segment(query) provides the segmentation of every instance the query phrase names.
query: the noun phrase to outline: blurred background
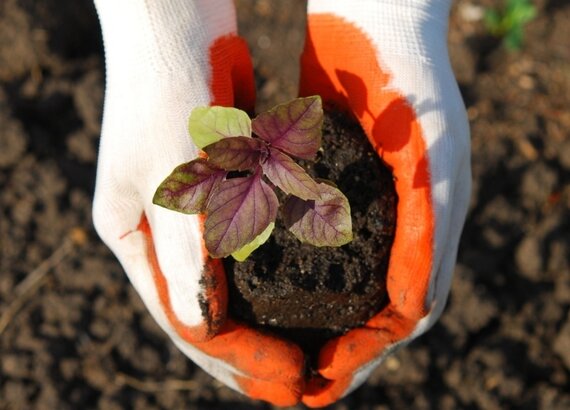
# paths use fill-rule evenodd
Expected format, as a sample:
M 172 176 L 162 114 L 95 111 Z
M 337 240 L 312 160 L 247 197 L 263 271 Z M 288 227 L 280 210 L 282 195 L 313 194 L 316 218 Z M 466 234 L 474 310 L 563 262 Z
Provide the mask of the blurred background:
M 0 409 L 272 409 L 268 404 L 251 401 L 220 385 L 180 354 L 150 318 L 115 258 L 94 233 L 90 216 L 103 97 L 104 59 L 97 17 L 91 0 L 0 0 Z M 471 123 L 474 185 L 471 207 L 462 241 L 452 292 L 446 312 L 431 332 L 387 360 L 360 389 L 330 409 L 570 409 L 570 183 L 570 0 L 455 0 L 450 21 L 449 45 L 451 58 Z M 296 96 L 299 54 L 304 40 L 304 1 L 237 0 L 240 32 L 248 41 L 254 62 L 260 110 Z

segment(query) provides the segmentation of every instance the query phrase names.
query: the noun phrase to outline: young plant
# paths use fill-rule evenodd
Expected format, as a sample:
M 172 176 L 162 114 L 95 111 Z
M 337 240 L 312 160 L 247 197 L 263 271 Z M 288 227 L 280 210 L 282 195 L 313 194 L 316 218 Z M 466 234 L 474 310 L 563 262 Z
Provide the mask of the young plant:
M 218 107 L 199 107 L 192 111 L 189 121 L 189 131 L 194 142 L 206 155 L 179 166 L 159 185 L 152 203 L 180 212 L 191 214 L 205 214 L 204 239 L 207 250 L 212 257 L 219 258 L 231 255 L 240 262 L 268 239 L 274 227 L 279 205 L 275 187 L 287 194 L 282 209 L 283 223 L 300 241 L 317 246 L 340 246 L 352 241 L 352 227 L 348 199 L 329 181 L 316 181 L 290 157 L 313 161 L 321 145 L 321 132 L 323 117 L 321 97 L 313 96 L 293 100 L 275 107 L 251 120 L 245 112 L 234 108 Z
M 484 21 L 487 29 L 492 35 L 503 39 L 503 43 L 506 48 L 510 50 L 517 50 L 521 48 L 523 39 L 523 27 L 536 16 L 536 7 L 532 4 L 531 0 L 506 0 L 505 8 L 501 11 L 493 9 L 486 10 Z

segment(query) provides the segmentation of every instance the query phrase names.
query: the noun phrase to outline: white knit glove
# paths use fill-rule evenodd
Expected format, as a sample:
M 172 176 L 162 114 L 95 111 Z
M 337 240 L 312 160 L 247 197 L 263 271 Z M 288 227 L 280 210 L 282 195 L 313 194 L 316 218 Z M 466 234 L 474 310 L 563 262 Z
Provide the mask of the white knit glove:
M 324 406 L 347 394 L 364 382 L 374 368 L 394 349 L 427 331 L 440 316 L 447 300 L 461 231 L 464 223 L 471 187 L 469 133 L 465 110 L 447 55 L 447 28 L 450 0 L 309 0 L 308 32 L 302 62 L 301 95 L 321 94 L 324 101 L 334 102 L 352 113 L 360 122 L 374 147 L 393 171 L 398 199 L 396 232 L 387 275 L 387 288 L 391 303 L 365 326 L 329 342 L 320 353 L 318 370 L 321 376 L 313 379 L 302 400 L 310 406 Z
M 226 320 L 227 289 L 221 262 L 209 260 L 204 249 L 199 217 L 180 214 L 152 205 L 152 197 L 159 184 L 177 165 L 195 158 L 198 151 L 191 141 L 187 129 L 188 116 L 195 106 L 245 104 L 253 107 L 253 75 L 247 47 L 236 35 L 235 9 L 231 0 L 186 1 L 182 0 L 95 0 L 102 28 L 106 55 L 107 81 L 94 207 L 94 222 L 98 233 L 119 259 L 129 278 L 157 323 L 189 358 L 227 385 L 250 396 L 285 405 L 297 402 L 302 388 L 303 355 L 298 347 Z

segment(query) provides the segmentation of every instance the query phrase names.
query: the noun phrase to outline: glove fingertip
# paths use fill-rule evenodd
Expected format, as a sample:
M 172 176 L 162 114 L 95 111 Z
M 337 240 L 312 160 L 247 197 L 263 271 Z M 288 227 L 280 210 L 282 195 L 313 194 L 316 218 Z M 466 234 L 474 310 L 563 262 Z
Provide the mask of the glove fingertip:
M 301 378 L 297 381 L 289 384 L 283 383 L 279 383 L 258 379 L 253 379 L 241 376 L 235 376 L 235 379 L 243 393 L 253 399 L 264 400 L 274 405 L 283 407 L 288 406 L 293 406 L 299 402 L 304 388 L 304 382 Z
M 351 331 L 345 335 L 330 341 L 324 346 L 319 355 L 319 363 L 318 372 L 327 379 L 336 380 L 344 378 L 357 372 L 360 368 L 376 358 L 387 345 L 389 343 L 387 336 L 383 330 L 360 328 Z
M 315 376 L 307 384 L 302 399 L 303 404 L 311 408 L 318 408 L 323 407 L 335 402 L 346 394 L 351 384 L 352 380 L 351 376 L 335 380 L 329 380 L 320 376 Z

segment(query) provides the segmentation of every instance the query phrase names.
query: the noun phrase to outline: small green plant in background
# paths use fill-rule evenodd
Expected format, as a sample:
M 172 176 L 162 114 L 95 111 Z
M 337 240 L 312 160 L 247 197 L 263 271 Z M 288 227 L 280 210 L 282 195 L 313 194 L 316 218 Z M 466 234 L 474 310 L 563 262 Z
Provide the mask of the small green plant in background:
M 531 0 L 506 0 L 505 4 L 502 10 L 491 9 L 487 9 L 485 13 L 484 20 L 486 28 L 493 36 L 501 38 L 505 47 L 510 50 L 520 50 L 523 40 L 523 30 L 525 25 L 533 19 L 534 19 L 537 13 L 536 8 Z

